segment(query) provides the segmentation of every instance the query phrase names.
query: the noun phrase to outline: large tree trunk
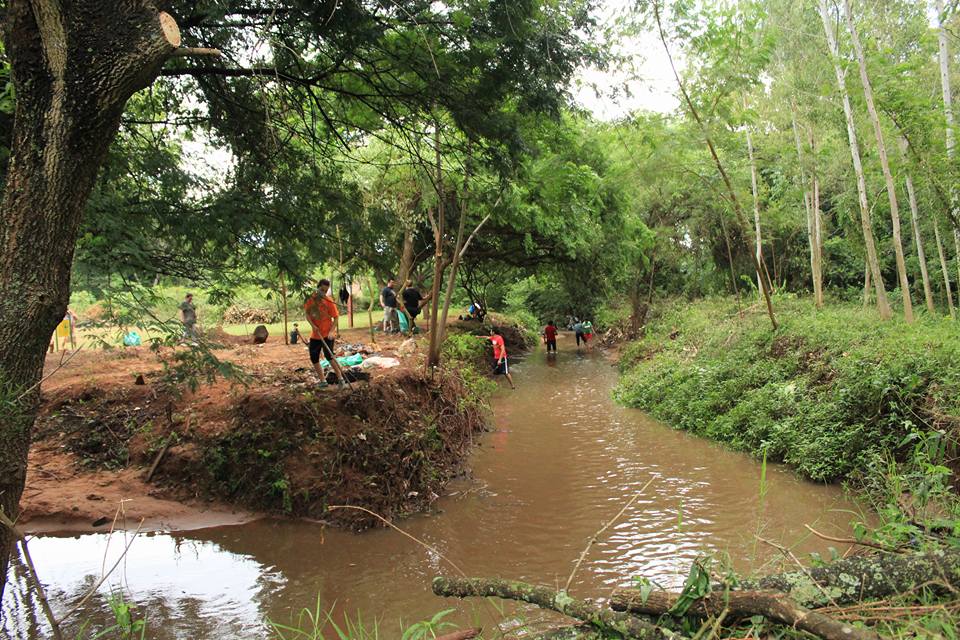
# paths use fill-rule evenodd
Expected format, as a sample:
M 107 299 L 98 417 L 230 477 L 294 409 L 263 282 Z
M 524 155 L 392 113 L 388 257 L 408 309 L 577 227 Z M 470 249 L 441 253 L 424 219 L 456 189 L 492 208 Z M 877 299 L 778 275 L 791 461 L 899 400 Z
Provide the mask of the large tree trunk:
M 867 257 L 867 262 L 877 296 L 877 305 L 881 318 L 888 319 L 892 316 L 878 260 L 870 215 L 865 176 L 863 170 L 853 113 L 845 83 L 844 72 L 839 63 L 839 48 L 832 25 L 826 0 L 820 0 L 819 8 L 834 68 L 839 91 L 841 95 L 846 122 L 852 160 L 856 176 L 861 223 Z
M 130 95 L 154 81 L 163 63 L 179 45 L 177 25 L 150 0 L 56 2 L 52 0 L 11 0 L 7 6 L 5 42 L 17 95 L 14 134 L 0 221 L 0 454 L 0 508 L 15 520 L 24 484 L 28 449 L 39 398 L 39 384 L 50 335 L 65 313 L 70 293 L 70 272 L 76 238 L 83 211 L 100 166 L 119 126 L 120 116 Z M 0 526 L 0 598 L 12 541 L 11 532 Z
M 898 201 L 895 184 L 890 167 L 883 132 L 874 100 L 871 84 L 869 78 L 864 51 L 858 35 L 849 0 L 844 0 L 844 10 L 854 49 L 856 54 L 868 112 L 874 130 L 882 172 L 884 177 L 890 209 L 895 256 L 904 309 L 904 317 L 907 322 L 913 322 L 914 318 L 909 282 L 907 274 L 902 240 Z

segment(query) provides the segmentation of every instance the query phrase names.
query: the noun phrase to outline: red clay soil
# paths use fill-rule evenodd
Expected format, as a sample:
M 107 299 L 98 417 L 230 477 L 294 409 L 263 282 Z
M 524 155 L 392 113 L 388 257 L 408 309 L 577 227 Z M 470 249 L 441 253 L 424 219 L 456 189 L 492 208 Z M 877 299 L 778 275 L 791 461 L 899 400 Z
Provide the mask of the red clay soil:
M 418 337 L 416 351 L 400 354 L 403 338 L 377 334 L 377 346 L 370 344 L 368 330 L 344 331 L 340 344 L 363 343 L 380 355 L 401 357 L 401 367 L 371 370 L 371 380 L 353 383 L 350 389 L 318 388 L 304 345 L 288 346 L 274 336 L 265 345 L 239 344 L 214 351 L 217 357 L 241 366 L 249 378 L 246 386 L 218 380 L 195 391 L 171 392 L 156 354 L 145 348 L 79 352 L 63 367 L 60 353 L 48 356 L 42 408 L 35 428 L 19 522 L 26 531 L 97 530 L 110 527 L 119 508 L 127 528 L 135 528 L 142 518 L 145 529 L 182 529 L 245 521 L 267 512 L 314 518 L 353 528 L 369 527 L 374 521 L 353 511 L 327 512 L 328 505 L 353 503 L 391 518 L 426 507 L 459 469 L 475 433 L 484 427 L 482 403 L 470 399 L 460 372 L 448 371 L 427 375 L 422 365 L 425 336 Z M 144 479 L 164 445 L 168 445 L 150 483 Z

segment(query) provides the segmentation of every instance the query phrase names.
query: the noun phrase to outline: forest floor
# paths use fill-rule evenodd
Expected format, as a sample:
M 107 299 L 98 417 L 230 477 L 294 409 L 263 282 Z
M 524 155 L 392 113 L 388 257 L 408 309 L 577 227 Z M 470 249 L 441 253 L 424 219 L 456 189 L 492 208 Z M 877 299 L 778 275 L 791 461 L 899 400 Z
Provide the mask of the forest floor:
M 354 528 L 370 526 L 372 520 L 356 512 L 327 513 L 328 504 L 358 504 L 390 517 L 420 509 L 436 498 L 444 483 L 459 471 L 476 433 L 484 428 L 485 406 L 463 367 L 450 367 L 429 375 L 423 368 L 426 333 L 405 345 L 406 337 L 377 333 L 373 344 L 369 329 L 342 330 L 337 356 L 358 351 L 400 359 L 400 367 L 367 369 L 371 379 L 352 383 L 349 388 L 319 387 L 304 345 L 284 345 L 282 335 L 258 346 L 244 338 L 218 334 L 213 338 L 225 345 L 210 352 L 218 359 L 240 367 L 246 378 L 243 382 L 218 377 L 191 390 L 186 384 L 170 385 L 170 371 L 162 364 L 187 348 L 154 352 L 145 347 L 48 355 L 40 415 L 36 424 L 19 522 L 27 532 L 106 530 L 119 514 L 120 526 L 158 530 L 183 529 L 246 521 L 268 512 L 321 519 Z M 147 482 L 148 469 L 159 459 L 153 478 Z

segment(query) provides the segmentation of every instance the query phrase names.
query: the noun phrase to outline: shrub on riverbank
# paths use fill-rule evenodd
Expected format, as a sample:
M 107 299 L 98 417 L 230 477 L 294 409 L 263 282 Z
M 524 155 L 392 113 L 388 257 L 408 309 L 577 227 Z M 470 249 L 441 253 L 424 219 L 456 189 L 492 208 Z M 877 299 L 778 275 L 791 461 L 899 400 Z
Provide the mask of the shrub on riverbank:
M 892 461 L 917 460 L 916 453 L 926 457 L 925 475 L 946 478 L 947 466 L 960 468 L 948 455 L 960 426 L 960 325 L 947 319 L 924 317 L 911 326 L 899 321 L 880 322 L 873 311 L 854 305 L 833 305 L 817 312 L 807 299 L 777 298 L 776 305 L 781 328 L 774 333 L 760 305 L 754 305 L 741 320 L 734 303 L 728 299 L 670 303 L 648 327 L 646 337 L 625 349 L 621 365 L 624 375 L 615 394 L 622 403 L 644 409 L 672 426 L 727 443 L 736 448 L 793 465 L 803 476 L 820 481 L 855 479 L 867 482 Z

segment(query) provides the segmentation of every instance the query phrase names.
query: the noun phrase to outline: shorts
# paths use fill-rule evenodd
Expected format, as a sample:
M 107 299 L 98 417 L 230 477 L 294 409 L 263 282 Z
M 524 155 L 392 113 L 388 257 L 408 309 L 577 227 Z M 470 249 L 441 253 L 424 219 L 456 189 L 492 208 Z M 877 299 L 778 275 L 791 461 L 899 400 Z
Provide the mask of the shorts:
M 548 353 L 549 352 L 551 351 L 555 352 L 557 349 L 557 344 L 555 339 L 550 340 L 549 338 L 545 343 L 547 348 Z
M 508 375 L 509 371 L 507 358 L 505 357 L 502 361 L 495 361 L 493 371 L 494 375 Z
M 321 356 L 325 359 L 328 358 L 324 344 L 325 343 L 331 354 L 334 353 L 335 338 L 329 338 L 321 339 L 311 338 L 309 341 L 309 347 L 310 361 L 315 364 L 319 363 Z
M 585 343 L 589 340 L 592 339 L 593 335 L 592 333 L 586 333 L 583 338 Z

